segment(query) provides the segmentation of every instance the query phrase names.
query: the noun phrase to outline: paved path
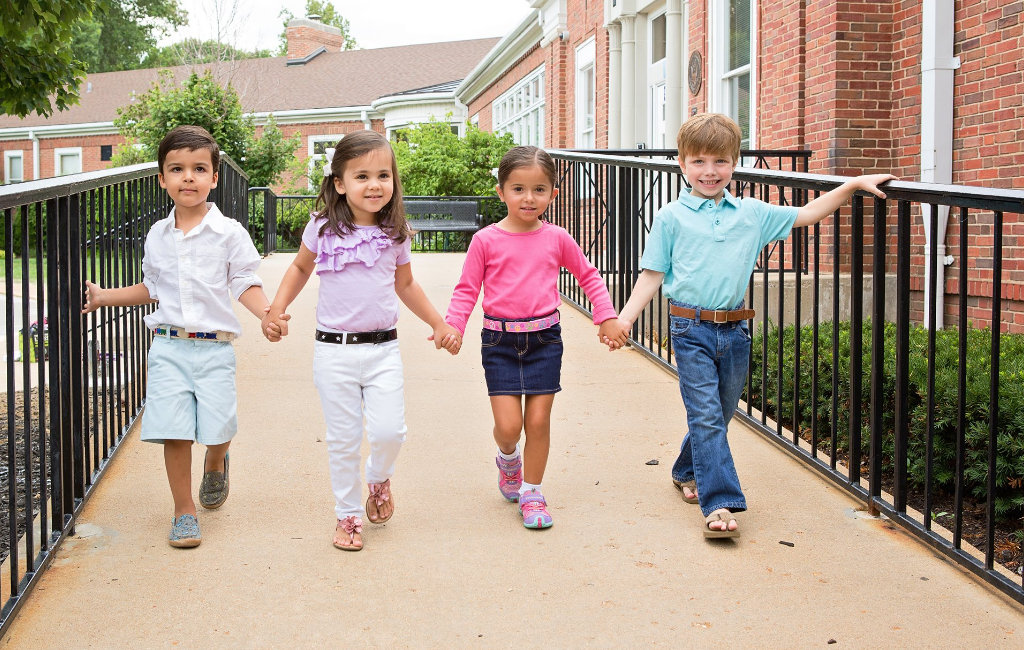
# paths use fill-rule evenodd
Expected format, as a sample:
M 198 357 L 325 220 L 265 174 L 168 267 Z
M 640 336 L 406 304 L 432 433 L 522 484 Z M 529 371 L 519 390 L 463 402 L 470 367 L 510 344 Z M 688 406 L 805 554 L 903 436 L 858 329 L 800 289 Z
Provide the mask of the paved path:
M 667 474 L 683 431 L 683 414 L 674 378 L 632 351 L 609 353 L 597 345 L 592 324 L 570 307 L 563 308 L 566 343 L 562 392 L 555 401 L 552 452 L 545 484 L 556 522 L 550 531 L 527 531 L 497 490 L 488 408 L 473 321 L 464 354 L 453 359 L 425 343 L 426 328 L 407 312 L 400 322 L 410 434 L 394 479 L 397 515 L 383 527 L 366 526 L 364 552 L 344 553 L 330 546 L 334 523 L 321 411 L 311 380 L 314 285 L 293 306 L 292 337 L 273 347 L 258 337 L 250 315 L 238 344 L 240 431 L 232 450 L 231 500 L 219 511 L 201 514 L 205 543 L 195 550 L 174 550 L 164 542 L 172 514 L 159 448 L 128 439 L 82 516 L 77 536 L 64 545 L 4 640 L 7 648 L 583 648 L 720 647 L 755 648 L 1019 648 L 1024 636 L 1023 611 L 883 521 L 857 517 L 855 502 L 746 428 L 734 423 L 730 436 L 752 510 L 742 516 L 743 537 L 737 542 L 707 543 L 702 538 L 700 512 L 680 499 Z M 445 306 L 462 264 L 460 254 L 415 255 L 415 273 L 436 305 Z M 275 288 L 291 256 L 277 254 L 264 262 L 261 274 Z

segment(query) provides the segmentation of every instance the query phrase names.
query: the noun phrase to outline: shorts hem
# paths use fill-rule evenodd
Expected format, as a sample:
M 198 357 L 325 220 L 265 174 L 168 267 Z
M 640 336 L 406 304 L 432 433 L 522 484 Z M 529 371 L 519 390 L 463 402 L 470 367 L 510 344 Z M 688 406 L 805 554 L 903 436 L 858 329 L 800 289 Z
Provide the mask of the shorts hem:
M 529 395 L 552 394 L 558 393 L 562 390 L 560 386 L 554 389 L 544 390 L 504 390 L 488 391 L 488 396 L 515 395 Z
M 140 436 L 140 441 L 161 444 L 169 440 L 175 441 L 179 440 L 183 441 L 187 441 L 208 446 L 224 444 L 232 441 L 235 433 L 222 439 L 208 440 L 197 440 L 196 436 L 192 435 L 168 434 L 149 434 Z

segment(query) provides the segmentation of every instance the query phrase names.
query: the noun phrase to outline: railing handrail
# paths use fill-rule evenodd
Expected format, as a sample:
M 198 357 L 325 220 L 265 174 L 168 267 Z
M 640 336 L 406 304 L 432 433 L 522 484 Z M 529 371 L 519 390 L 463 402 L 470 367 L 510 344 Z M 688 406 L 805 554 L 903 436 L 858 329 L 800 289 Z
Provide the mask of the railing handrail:
M 981 209 L 1000 210 L 1005 212 L 1024 213 L 1024 190 L 1019 190 L 966 185 L 957 185 L 895 180 L 884 184 L 883 189 L 889 199 Z M 852 177 L 811 173 L 738 167 L 733 175 L 734 180 L 770 185 L 785 185 L 786 187 L 827 192 L 850 180 Z M 583 154 L 558 150 L 547 150 L 554 157 L 575 162 L 609 164 L 658 172 L 681 173 L 678 164 L 668 161 L 638 160 L 634 157 L 587 153 Z M 874 196 L 865 192 L 857 192 L 862 196 Z

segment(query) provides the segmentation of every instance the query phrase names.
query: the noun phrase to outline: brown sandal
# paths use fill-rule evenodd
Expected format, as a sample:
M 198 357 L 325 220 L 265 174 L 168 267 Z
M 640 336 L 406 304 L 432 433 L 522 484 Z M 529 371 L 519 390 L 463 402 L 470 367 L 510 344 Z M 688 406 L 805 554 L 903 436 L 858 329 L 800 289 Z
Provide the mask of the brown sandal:
M 382 524 L 389 520 L 394 513 L 395 501 L 390 489 L 390 478 L 382 483 L 369 483 L 368 486 L 370 493 L 365 505 L 367 517 L 373 524 Z M 385 516 L 380 515 L 380 508 L 385 502 L 390 502 L 391 506 L 391 511 Z
M 704 538 L 708 539 L 715 538 L 733 538 L 740 537 L 740 532 L 738 528 L 733 530 L 728 529 L 729 523 L 736 520 L 732 513 L 726 509 L 719 509 L 707 516 L 705 520 L 705 528 L 703 532 Z M 710 529 L 710 524 L 718 521 L 725 522 L 725 529 L 718 530 Z
M 362 522 L 361 518 L 353 516 L 349 516 L 345 518 L 338 520 L 333 541 L 333 545 L 337 548 L 348 551 L 359 551 L 363 549 L 363 544 L 361 540 L 355 541 L 355 534 L 361 534 L 362 530 Z M 340 543 L 338 538 L 339 534 L 339 530 L 348 536 L 347 544 Z
M 692 479 L 688 481 L 678 481 L 673 478 L 673 483 L 677 489 L 681 492 L 683 500 L 687 503 L 692 504 L 698 504 L 699 500 L 697 494 L 696 482 Z M 695 495 L 691 497 L 687 497 L 684 488 L 687 488 Z

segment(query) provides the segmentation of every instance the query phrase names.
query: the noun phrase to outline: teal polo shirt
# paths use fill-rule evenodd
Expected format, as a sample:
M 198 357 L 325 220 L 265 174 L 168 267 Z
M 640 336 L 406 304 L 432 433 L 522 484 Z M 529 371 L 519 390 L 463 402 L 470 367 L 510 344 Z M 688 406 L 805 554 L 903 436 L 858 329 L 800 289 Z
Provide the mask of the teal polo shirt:
M 773 205 L 751 198 L 736 199 L 727 190 L 717 205 L 713 200 L 695 196 L 684 190 L 677 201 L 666 206 L 655 216 L 641 261 L 641 268 L 664 273 L 663 291 L 669 298 L 706 309 L 731 309 L 737 307 L 743 299 L 758 255 L 763 248 L 773 241 L 787 238 L 800 208 Z

